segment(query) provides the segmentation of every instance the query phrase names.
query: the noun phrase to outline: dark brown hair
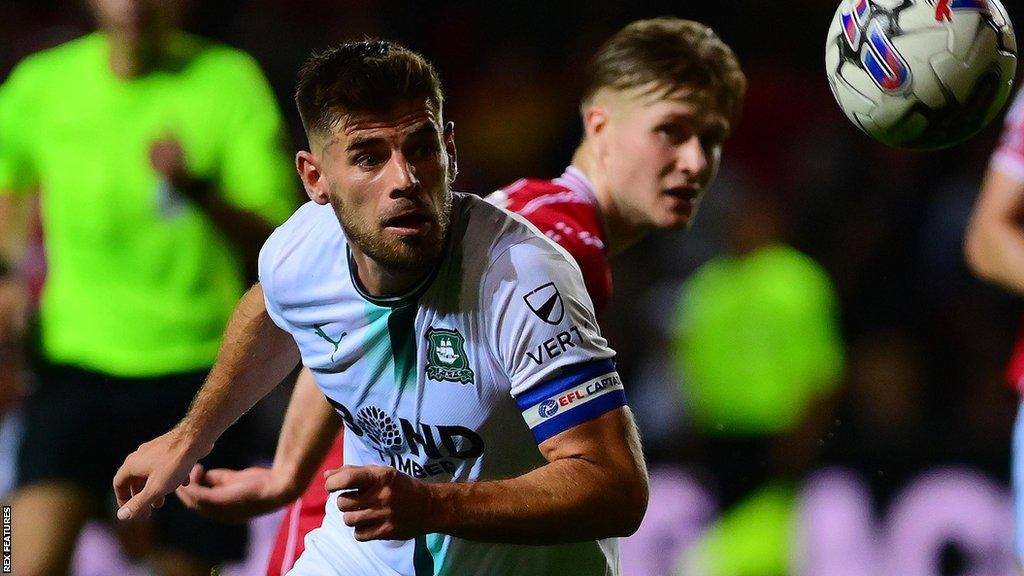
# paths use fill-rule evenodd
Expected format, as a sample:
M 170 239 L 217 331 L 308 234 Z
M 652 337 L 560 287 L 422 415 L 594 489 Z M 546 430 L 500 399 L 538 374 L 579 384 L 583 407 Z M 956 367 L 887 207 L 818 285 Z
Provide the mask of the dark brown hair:
M 401 103 L 419 100 L 428 100 L 440 117 L 443 99 L 439 77 L 432 65 L 421 55 L 393 42 L 376 39 L 368 39 L 358 42 L 349 42 L 312 55 L 299 71 L 295 99 L 307 136 L 314 134 L 327 134 L 335 123 L 347 114 L 384 112 Z
M 738 119 L 746 89 L 746 79 L 731 48 L 722 41 L 712 29 L 698 22 L 671 17 L 660 17 L 631 23 L 606 41 L 588 64 L 583 102 L 585 107 L 601 88 L 623 90 L 651 85 L 651 91 L 667 96 L 686 88 L 707 92 L 716 104 L 734 121 Z

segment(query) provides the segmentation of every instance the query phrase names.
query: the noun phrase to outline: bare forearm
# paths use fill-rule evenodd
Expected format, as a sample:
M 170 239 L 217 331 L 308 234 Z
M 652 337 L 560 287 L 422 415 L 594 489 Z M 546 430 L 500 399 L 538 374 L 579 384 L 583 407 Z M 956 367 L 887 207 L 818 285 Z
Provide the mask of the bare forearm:
M 207 193 L 200 199 L 195 201 L 200 208 L 241 253 L 247 265 L 253 265 L 257 260 L 260 248 L 273 231 L 273 226 L 256 213 L 233 206 L 227 202 L 217 193 Z
M 973 234 L 969 240 L 969 262 L 973 271 L 984 280 L 994 283 L 1019 295 L 1024 295 L 1024 231 L 1014 228 L 1008 224 L 997 228 L 990 228 Z
M 331 446 L 340 428 L 340 419 L 317 387 L 308 369 L 303 369 L 298 378 L 287 409 L 278 442 L 273 464 L 273 468 L 280 471 L 290 480 L 288 484 L 289 491 L 297 495 L 307 487 Z
M 27 224 L 30 219 L 28 207 L 29 203 L 7 191 L 0 191 L 0 357 L 0 364 L 20 365 L 22 357 L 21 340 L 27 318 L 28 289 L 21 269 L 27 242 Z M 8 384 L 14 382 L 15 370 L 10 368 L 6 377 L 0 379 L 0 396 L 10 396 L 2 391 L 10 392 L 12 388 Z
M 437 511 L 432 511 L 436 524 L 434 531 L 472 540 L 521 544 L 544 544 L 581 541 L 629 535 L 637 529 L 646 509 L 648 492 L 647 477 L 635 429 L 622 430 L 631 446 L 627 454 L 611 454 L 608 460 L 599 462 L 575 455 L 555 459 L 543 466 L 516 478 L 498 481 L 436 484 L 430 486 Z
M 298 351 L 292 337 L 272 323 L 264 305 L 262 288 L 257 283 L 240 301 L 229 322 L 217 360 L 206 382 L 198 393 L 185 417 L 177 426 L 193 443 L 209 446 L 235 421 L 282 380 L 299 361 Z
M 179 140 L 174 135 L 168 135 L 150 144 L 150 161 L 154 169 L 171 183 L 179 193 L 189 200 L 209 218 L 227 237 L 242 255 L 247 266 L 254 273 L 260 247 L 272 231 L 273 227 L 260 216 L 254 212 L 239 208 L 227 202 L 211 180 L 203 177 L 198 177 L 188 169 L 183 148 Z
M 29 214 L 28 203 L 26 199 L 15 196 L 11 191 L 0 191 L 0 259 L 12 266 L 18 266 L 24 254 L 27 243 Z
M 440 507 L 435 531 L 470 540 L 538 545 L 591 540 L 628 535 L 634 531 L 644 510 L 635 501 L 616 491 L 616 482 L 595 469 L 595 464 L 580 460 L 567 459 L 546 465 L 528 474 L 510 480 L 432 485 L 436 500 Z
M 982 189 L 971 217 L 965 239 L 966 259 L 973 272 L 982 279 L 999 285 L 1018 294 L 1024 295 L 1024 193 L 1024 183 L 1015 176 L 991 168 L 986 174 Z

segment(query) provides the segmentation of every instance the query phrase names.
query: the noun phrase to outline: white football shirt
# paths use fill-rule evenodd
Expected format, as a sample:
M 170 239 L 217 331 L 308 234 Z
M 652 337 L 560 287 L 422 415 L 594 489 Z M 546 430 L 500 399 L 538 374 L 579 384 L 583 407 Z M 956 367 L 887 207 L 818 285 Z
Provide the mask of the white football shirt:
M 560 432 L 626 404 L 625 395 L 613 362 L 614 353 L 600 334 L 579 269 L 570 256 L 521 218 L 471 195 L 454 194 L 450 233 L 440 265 L 406 296 L 373 298 L 358 283 L 344 234 L 331 206 L 307 203 L 271 235 L 260 254 L 260 278 L 271 319 L 295 338 L 304 364 L 312 369 L 318 385 L 345 422 L 345 464 L 386 465 L 429 482 L 490 480 L 518 476 L 545 463 L 536 445 Z M 306 550 L 290 574 L 398 574 L 405 575 L 552 574 L 620 574 L 615 539 L 566 545 L 528 546 L 475 542 L 434 533 L 408 541 L 357 542 L 331 497 L 323 526 L 307 535 Z

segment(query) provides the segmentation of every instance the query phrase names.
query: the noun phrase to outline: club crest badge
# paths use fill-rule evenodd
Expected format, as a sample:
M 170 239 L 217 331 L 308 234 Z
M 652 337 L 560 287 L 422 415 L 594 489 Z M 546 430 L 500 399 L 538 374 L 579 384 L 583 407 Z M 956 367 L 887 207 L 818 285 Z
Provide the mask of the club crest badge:
M 472 382 L 475 376 L 469 365 L 469 360 L 465 350 L 465 338 L 456 330 L 429 328 L 425 336 L 428 342 L 426 377 L 431 380 L 456 382 L 467 384 Z

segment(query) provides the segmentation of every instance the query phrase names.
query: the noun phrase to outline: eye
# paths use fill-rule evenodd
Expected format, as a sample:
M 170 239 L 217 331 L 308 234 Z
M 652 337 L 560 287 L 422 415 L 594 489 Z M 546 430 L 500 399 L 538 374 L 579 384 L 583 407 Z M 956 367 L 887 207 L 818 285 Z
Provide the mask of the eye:
M 374 152 L 366 152 L 357 155 L 353 158 L 352 163 L 358 166 L 366 168 L 371 168 L 380 165 L 384 160 L 384 155 Z
M 437 154 L 439 150 L 438 144 L 435 141 L 432 140 L 420 143 L 414 146 L 410 153 L 410 157 L 414 160 L 426 159 L 431 158 Z
M 729 135 L 727 129 L 723 127 L 710 127 L 700 135 L 700 139 L 703 145 L 707 147 L 721 147 Z
M 667 142 L 672 145 L 677 145 L 682 143 L 689 139 L 692 135 L 692 131 L 687 128 L 675 123 L 665 123 L 655 127 L 654 131 Z

